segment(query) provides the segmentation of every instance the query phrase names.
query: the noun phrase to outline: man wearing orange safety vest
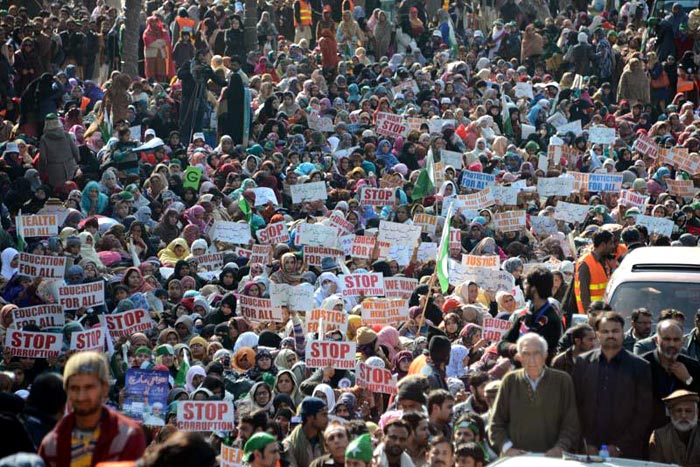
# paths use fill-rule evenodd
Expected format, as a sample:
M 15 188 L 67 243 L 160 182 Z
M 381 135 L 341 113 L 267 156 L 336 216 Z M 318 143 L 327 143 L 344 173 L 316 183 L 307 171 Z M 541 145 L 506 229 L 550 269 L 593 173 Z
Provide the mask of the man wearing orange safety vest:
M 618 242 L 614 234 L 606 230 L 599 230 L 593 237 L 593 250 L 583 255 L 576 264 L 574 280 L 575 294 L 578 311 L 581 314 L 586 313 L 591 303 L 595 301 L 603 300 L 605 291 L 610 275 L 606 259 L 617 251 Z
M 305 0 L 296 0 L 293 5 L 294 11 L 294 16 L 295 36 L 294 40 L 297 45 L 301 39 L 305 39 L 310 43 L 312 36 L 311 32 L 312 28 L 312 9 L 309 1 Z

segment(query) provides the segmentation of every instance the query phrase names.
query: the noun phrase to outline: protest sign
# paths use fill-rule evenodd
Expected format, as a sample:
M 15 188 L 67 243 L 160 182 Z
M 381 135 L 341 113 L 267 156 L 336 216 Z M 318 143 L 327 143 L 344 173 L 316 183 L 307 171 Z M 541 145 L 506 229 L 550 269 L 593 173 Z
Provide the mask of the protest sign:
M 268 264 L 272 250 L 272 245 L 268 244 L 254 244 L 252 246 L 251 253 L 248 264 L 255 264 L 257 263 L 265 265 Z
M 414 225 L 420 226 L 422 231 L 425 232 L 434 234 L 436 231 L 439 217 L 423 213 L 416 213 L 413 218 Z
M 589 133 L 589 142 L 594 143 L 606 144 L 610 145 L 614 144 L 615 140 L 615 129 L 604 126 L 593 126 L 588 129 Z
M 433 181 L 435 187 L 441 187 L 445 180 L 445 162 L 434 162 L 432 166 L 433 167 L 432 172 L 434 180 Z
M 169 372 L 161 370 L 129 368 L 126 373 L 124 395 L 122 410 L 126 415 L 142 422 L 148 426 L 164 426 L 168 404 L 169 380 Z
M 417 261 L 424 262 L 436 259 L 437 255 L 437 243 L 433 242 L 420 242 L 416 256 Z
M 306 313 L 306 334 L 315 333 L 319 332 L 319 327 L 321 322 L 323 323 L 324 333 L 334 330 L 340 330 L 343 335 L 345 335 L 347 331 L 347 316 L 344 311 L 330 310 L 316 308 Z
M 261 243 L 268 244 L 287 243 L 289 240 L 289 232 L 285 222 L 277 222 L 268 225 L 266 228 L 258 230 L 257 235 L 258 239 Z
M 533 87 L 531 83 L 523 82 L 516 82 L 514 89 L 515 93 L 515 97 L 518 98 L 525 97 L 529 99 L 534 99 Z
M 280 283 L 270 282 L 270 297 L 273 310 L 284 306 L 293 311 L 310 311 L 314 303 L 314 288 L 312 284 L 304 283 L 294 286 L 288 284 Z
M 313 182 L 291 185 L 290 188 L 290 192 L 293 204 L 299 204 L 305 202 L 311 201 L 326 200 L 328 196 L 325 182 L 322 181 L 318 182 Z
M 585 220 L 589 212 L 590 207 L 587 205 L 582 205 L 560 201 L 555 206 L 554 219 L 572 223 L 580 223 Z
M 252 254 L 252 250 L 238 247 L 233 250 L 234 253 L 239 256 L 242 257 L 250 259 L 250 258 Z M 163 269 L 162 267 L 161 270 Z
M 353 234 L 355 230 L 355 226 L 350 221 L 346 220 L 342 213 L 338 211 L 334 211 L 328 219 L 328 225 L 339 229 L 341 235 L 349 234 Z
M 481 267 L 469 268 L 458 262 L 450 259 L 448 262 L 448 275 L 450 284 L 455 285 L 470 281 L 474 282 L 484 289 L 495 291 L 502 290 L 511 292 L 514 286 L 514 277 L 509 273 L 505 271 Z
M 356 343 L 348 341 L 323 341 L 307 339 L 305 358 L 307 368 L 329 368 L 351 370 L 355 368 L 356 358 Z
M 218 240 L 227 243 L 242 245 L 246 245 L 251 242 L 252 239 L 250 226 L 249 223 L 224 221 L 217 220 L 210 231 L 209 234 L 213 240 Z
M 375 299 L 362 300 L 361 308 L 362 323 L 365 326 L 371 327 L 377 325 L 381 326 L 396 325 L 408 319 L 408 300 L 401 298 L 381 298 Z
M 275 193 L 273 189 L 266 187 L 258 187 L 253 189 L 255 196 L 255 206 L 265 206 L 269 202 L 276 206 L 279 204 Z
M 381 242 L 387 242 L 391 244 L 400 243 L 415 246 L 421 235 L 421 227 L 414 225 L 404 224 L 381 220 L 379 226 L 379 231 L 377 240 Z
M 447 119 L 433 118 L 428 121 L 429 131 L 432 134 L 441 134 L 444 123 L 450 123 L 455 124 L 455 119 Z
M 428 125 L 428 120 L 424 118 L 414 117 L 406 117 L 405 119 L 409 127 L 409 131 L 416 131 L 420 132 L 421 130 L 421 126 L 424 125 Z
M 303 222 L 297 228 L 295 243 L 298 245 L 321 246 L 332 248 L 336 248 L 339 231 L 338 228 L 317 223 L 313 224 Z
M 573 172 L 568 172 L 564 175 L 567 177 L 571 177 L 575 179 L 574 188 L 574 192 L 580 192 L 581 190 L 588 191 L 589 173 Z
M 342 251 L 345 256 L 350 256 L 355 236 L 354 234 L 349 234 L 347 235 L 341 235 L 338 239 L 338 249 Z
M 666 181 L 669 187 L 670 193 L 677 196 L 686 197 L 693 197 L 698 190 L 694 185 L 693 180 L 670 180 L 670 179 Z
M 64 256 L 54 256 L 36 255 L 20 252 L 18 258 L 19 258 L 18 269 L 19 274 L 25 275 L 33 278 L 40 277 L 44 279 L 63 279 L 65 271 L 65 267 L 67 258 Z
M 530 224 L 536 235 L 549 235 L 556 234 L 557 230 L 557 225 L 556 221 L 553 217 L 547 216 L 530 216 Z
M 491 255 L 483 256 L 467 254 L 462 254 L 462 264 L 468 267 L 483 267 L 495 269 L 500 269 L 500 257 L 497 255 Z
M 489 186 L 479 192 L 465 195 L 459 195 L 456 197 L 457 201 L 453 209 L 470 210 L 478 210 L 486 208 L 496 203 L 492 187 Z
M 577 136 L 582 135 L 583 131 L 581 123 L 581 120 L 577 120 L 557 127 L 557 134 L 561 135 L 565 135 L 570 132 L 573 132 Z
M 150 316 L 144 309 L 136 309 L 114 314 L 100 315 L 100 319 L 104 321 L 112 339 L 115 340 L 119 337 L 127 337 L 138 332 L 144 332 L 152 329 L 155 325 Z
M 220 461 L 220 467 L 242 467 L 244 464 L 243 460 L 244 452 L 242 448 L 235 448 L 227 445 L 221 442 Z
M 213 271 L 220 270 L 224 265 L 224 252 L 214 253 L 194 256 L 193 259 L 197 264 L 200 271 Z
M 537 191 L 540 197 L 559 196 L 569 196 L 574 189 L 575 180 L 570 177 L 553 177 L 549 178 L 539 177 L 537 181 Z
M 62 349 L 63 335 L 54 333 L 44 332 L 33 332 L 8 329 L 5 341 L 5 347 L 13 357 L 26 358 L 41 358 L 58 357 Z
M 512 323 L 506 320 L 498 319 L 492 317 L 488 317 L 483 319 L 483 329 L 482 338 L 489 340 L 493 342 L 499 342 L 504 334 L 510 329 Z
M 380 248 L 378 257 L 379 259 L 394 260 L 401 266 L 406 266 L 409 264 L 415 248 L 415 246 L 404 243 L 391 243 L 387 253 L 385 249 Z
M 622 190 L 620 194 L 619 204 L 623 206 L 644 208 L 649 201 L 649 197 L 637 193 L 629 190 Z
M 621 188 L 623 177 L 621 174 L 604 174 L 590 173 L 588 179 L 588 191 L 595 192 L 619 192 Z
M 58 288 L 59 296 L 59 303 L 65 310 L 73 310 L 81 308 L 89 308 L 105 304 L 104 291 L 104 282 L 102 281 L 88 283 L 75 285 L 67 285 Z
M 363 259 L 369 259 L 374 251 L 376 240 L 376 238 L 362 235 L 356 235 L 353 241 L 351 252 L 351 256 L 354 258 Z
M 25 238 L 58 236 L 58 217 L 54 214 L 36 214 L 34 215 L 28 215 L 16 216 L 16 225 L 21 227 L 21 235 Z
M 307 116 L 307 121 L 309 128 L 315 131 L 324 132 L 328 132 L 330 133 L 335 131 L 335 129 L 332 118 L 321 116 L 317 110 L 312 110 Z
M 462 187 L 467 189 L 478 190 L 482 190 L 487 187 L 491 185 L 495 184 L 495 175 L 486 173 L 469 171 L 470 170 L 466 170 L 462 172 L 462 178 L 461 183 Z
M 177 402 L 177 429 L 180 431 L 190 431 L 211 432 L 222 431 L 227 432 L 234 430 L 234 407 L 232 401 L 222 401 L 208 400 L 202 401 L 186 400 Z
M 655 217 L 641 214 L 635 216 L 635 221 L 636 225 L 645 226 L 650 234 L 656 233 L 670 238 L 673 231 L 674 224 L 672 220 L 660 217 Z
M 104 350 L 105 340 L 105 333 L 103 328 L 99 327 L 83 331 L 72 332 L 69 350 L 76 351 L 96 351 L 100 352 Z
M 651 158 L 656 159 L 658 155 L 659 147 L 652 138 L 645 134 L 639 134 L 633 146 L 636 151 L 643 155 Z
M 676 146 L 667 150 L 664 158 L 664 162 L 671 165 L 678 170 L 683 170 L 692 176 L 700 173 L 700 158 L 689 153 L 688 148 Z
M 46 304 L 22 308 L 16 308 L 12 310 L 12 320 L 15 328 L 20 329 L 29 324 L 37 325 L 40 329 L 49 328 L 62 328 L 65 324 L 65 316 L 60 306 L 55 304 Z
M 401 277 L 388 277 L 384 278 L 385 292 L 385 296 L 389 298 L 399 298 L 408 299 L 412 296 L 413 291 L 418 285 L 418 281 L 417 279 Z M 434 254 L 432 258 L 436 258 Z
M 366 296 L 383 296 L 385 292 L 383 273 L 354 273 L 339 276 L 342 284 L 342 297 L 356 297 L 361 295 Z
M 192 188 L 198 191 L 202 176 L 202 169 L 198 167 L 192 166 L 188 166 L 185 170 L 183 174 L 183 188 Z
M 447 166 L 451 166 L 457 170 L 461 170 L 463 167 L 463 162 L 462 153 L 454 151 L 449 151 L 441 148 L 440 153 L 440 161 L 443 162 Z
M 514 211 L 509 211 L 496 213 L 494 216 L 494 222 L 497 230 L 504 232 L 518 231 L 519 230 L 526 225 L 526 210 L 516 210 Z
M 375 188 L 363 186 L 360 191 L 360 203 L 364 206 L 379 206 L 381 207 L 391 205 L 394 201 L 394 189 Z
M 493 185 L 487 188 L 491 192 L 496 203 L 502 205 L 508 206 L 513 205 L 517 205 L 517 199 L 520 188 L 516 186 Z
M 345 253 L 342 249 L 314 246 L 307 246 L 309 245 L 303 247 L 304 259 L 309 266 L 321 266 L 323 258 L 330 257 L 335 259 L 336 263 L 343 262 L 345 259 Z
M 39 210 L 38 214 L 52 214 L 56 215 L 58 226 L 62 225 L 67 217 L 70 211 L 62 204 L 53 204 L 51 197 L 46 203 L 43 208 Z
M 462 245 L 461 242 L 462 237 L 461 230 L 457 228 L 450 228 L 449 245 L 449 250 L 461 250 Z
M 407 135 L 409 130 L 408 123 L 404 121 L 403 116 L 387 112 L 377 112 L 376 117 L 376 133 L 387 137 L 394 138 L 402 137 Z
M 412 91 L 415 93 L 419 93 L 419 87 L 414 79 L 408 79 L 401 82 L 395 86 L 392 87 L 392 95 L 395 96 L 399 93 L 404 93 L 408 91 Z
M 238 309 L 242 316 L 253 322 L 283 322 L 283 312 L 281 308 L 274 309 L 271 299 L 260 298 L 243 295 L 238 295 Z
M 359 362 L 356 371 L 356 385 L 373 393 L 377 393 L 397 395 L 397 377 L 393 375 L 391 371 L 383 368 L 375 367 L 368 365 L 363 362 Z

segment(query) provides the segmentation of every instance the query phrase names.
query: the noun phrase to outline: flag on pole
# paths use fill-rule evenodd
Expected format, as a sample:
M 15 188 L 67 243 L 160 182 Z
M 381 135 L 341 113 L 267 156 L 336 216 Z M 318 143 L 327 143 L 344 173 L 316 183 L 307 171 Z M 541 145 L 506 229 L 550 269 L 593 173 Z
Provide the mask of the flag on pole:
M 248 203 L 248 202 L 244 196 L 240 195 L 238 201 L 238 205 L 242 212 L 245 216 L 247 222 L 250 224 L 252 223 L 252 211 Z
M 21 252 L 25 251 L 26 246 L 26 242 L 24 238 L 24 234 L 22 217 L 22 213 L 21 208 L 16 218 L 16 226 L 17 246 L 17 250 Z
M 453 212 L 453 203 L 451 203 L 448 209 L 442 233 L 437 255 L 436 266 L 436 270 L 442 293 L 446 293 L 449 287 L 449 267 L 448 263 L 449 259 L 449 252 L 450 234 L 451 220 Z
M 430 195 L 435 188 L 434 181 L 434 160 L 431 148 L 425 158 L 425 163 L 423 168 L 420 173 L 413 190 L 412 197 L 414 201 L 418 200 Z
M 175 378 L 175 387 L 185 387 L 186 383 L 186 376 L 189 370 L 190 366 L 188 355 L 188 350 L 183 348 L 183 360 L 180 364 L 178 371 Z
M 514 136 L 514 133 L 510 116 L 510 110 L 508 106 L 508 102 L 507 102 L 504 94 L 501 98 L 501 104 L 502 108 L 501 117 L 503 124 L 503 134 L 506 136 Z

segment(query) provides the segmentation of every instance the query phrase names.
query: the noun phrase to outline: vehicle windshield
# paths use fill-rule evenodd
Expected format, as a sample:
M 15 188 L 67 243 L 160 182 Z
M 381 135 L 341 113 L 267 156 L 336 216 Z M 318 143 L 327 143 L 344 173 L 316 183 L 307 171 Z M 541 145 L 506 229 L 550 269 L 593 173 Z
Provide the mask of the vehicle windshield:
M 694 325 L 694 316 L 700 305 L 700 282 L 692 283 L 666 282 L 628 282 L 619 285 L 615 290 L 614 294 L 610 300 L 610 304 L 614 310 L 620 312 L 626 319 L 627 327 L 629 327 L 629 318 L 633 309 L 645 307 L 653 313 L 653 321 L 657 323 L 660 310 L 672 308 L 682 311 L 686 317 L 684 325 L 684 332 L 690 332 Z
M 671 13 L 671 10 L 674 3 L 679 3 L 685 12 L 687 13 L 694 9 L 698 7 L 698 2 L 695 0 L 660 0 L 654 3 L 653 10 L 654 15 L 649 15 L 652 16 L 663 17 Z

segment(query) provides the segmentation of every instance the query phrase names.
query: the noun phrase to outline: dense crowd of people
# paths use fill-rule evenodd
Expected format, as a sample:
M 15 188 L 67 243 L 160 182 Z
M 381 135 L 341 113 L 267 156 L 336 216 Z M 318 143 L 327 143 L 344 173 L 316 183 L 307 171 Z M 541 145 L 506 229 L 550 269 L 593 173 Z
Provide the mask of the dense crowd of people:
M 697 246 L 700 233 L 700 10 L 641 1 L 447 0 L 276 0 L 252 2 L 145 1 L 138 25 L 128 24 L 121 3 L 110 0 L 4 2 L 0 15 L 0 335 L 3 352 L 0 367 L 0 465 L 86 466 L 126 461 L 138 466 L 484 466 L 506 455 L 592 455 L 699 466 L 700 314 L 694 289 L 628 289 L 616 303 L 605 302 L 609 278 L 633 249 L 655 247 L 660 255 Z M 128 75 L 128 33 L 139 28 L 137 76 Z

